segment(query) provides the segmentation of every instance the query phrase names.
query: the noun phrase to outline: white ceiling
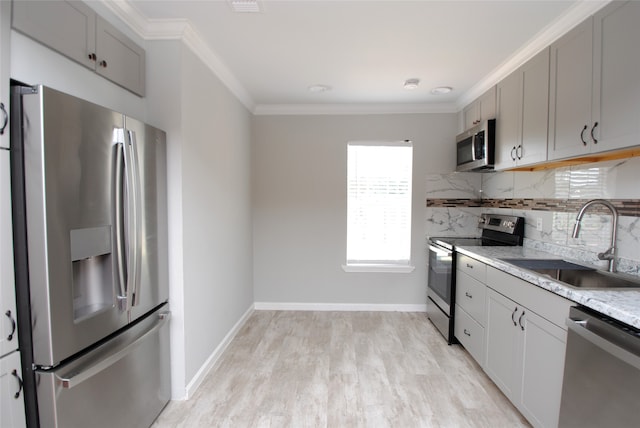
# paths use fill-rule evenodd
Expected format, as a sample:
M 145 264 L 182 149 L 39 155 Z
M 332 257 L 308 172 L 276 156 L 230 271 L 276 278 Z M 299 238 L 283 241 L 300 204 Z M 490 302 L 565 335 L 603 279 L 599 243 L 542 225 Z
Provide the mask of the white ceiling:
M 188 33 L 181 30 L 227 85 L 253 112 L 353 108 L 398 111 L 456 111 L 575 24 L 605 3 L 597 1 L 528 1 L 522 0 L 482 1 L 323 0 L 261 1 L 262 13 L 234 13 L 226 0 L 125 0 L 109 7 L 131 24 L 137 23 L 137 31 L 147 39 L 160 38 L 161 28 L 179 24 L 188 27 Z M 420 86 L 414 91 L 403 90 L 403 82 L 410 78 L 420 78 Z M 454 91 L 446 95 L 434 95 L 429 91 L 436 86 L 452 86 Z M 306 89 L 315 84 L 329 85 L 334 89 L 321 93 L 312 93 Z

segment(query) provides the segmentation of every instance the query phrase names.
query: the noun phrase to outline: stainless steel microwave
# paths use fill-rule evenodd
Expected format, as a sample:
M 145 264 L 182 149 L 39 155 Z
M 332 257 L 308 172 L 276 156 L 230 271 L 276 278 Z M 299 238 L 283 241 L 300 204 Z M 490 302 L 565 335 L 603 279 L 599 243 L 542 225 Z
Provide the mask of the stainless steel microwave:
M 493 169 L 494 163 L 495 137 L 495 119 L 489 119 L 470 129 L 460 134 L 456 137 L 457 155 L 456 171 L 480 171 L 489 169 Z

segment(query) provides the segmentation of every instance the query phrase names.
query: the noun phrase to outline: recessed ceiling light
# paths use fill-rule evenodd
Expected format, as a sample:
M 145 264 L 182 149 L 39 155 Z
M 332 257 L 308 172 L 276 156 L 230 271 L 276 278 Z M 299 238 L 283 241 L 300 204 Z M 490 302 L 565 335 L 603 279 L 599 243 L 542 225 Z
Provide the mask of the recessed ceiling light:
M 407 90 L 413 90 L 419 87 L 420 80 L 416 78 L 410 78 L 412 79 L 407 79 L 404 83 L 403 87 Z
M 435 95 L 438 95 L 450 93 L 453 89 L 454 88 L 446 86 L 442 86 L 440 87 L 436 87 L 431 90 L 431 93 Z
M 332 90 L 332 87 L 327 85 L 321 84 L 314 84 L 316 85 L 312 85 L 307 88 L 309 92 L 318 93 L 326 92 Z
M 228 0 L 228 2 L 234 12 L 241 13 L 257 13 L 261 12 L 260 4 L 258 0 Z

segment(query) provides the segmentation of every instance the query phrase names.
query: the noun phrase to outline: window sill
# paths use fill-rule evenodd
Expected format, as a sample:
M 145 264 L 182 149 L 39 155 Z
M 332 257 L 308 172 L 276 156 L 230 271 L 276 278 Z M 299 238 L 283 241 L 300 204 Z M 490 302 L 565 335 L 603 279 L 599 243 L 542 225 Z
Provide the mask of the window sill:
M 342 267 L 345 272 L 356 273 L 410 273 L 415 270 L 415 266 L 409 265 L 378 264 L 343 264 Z

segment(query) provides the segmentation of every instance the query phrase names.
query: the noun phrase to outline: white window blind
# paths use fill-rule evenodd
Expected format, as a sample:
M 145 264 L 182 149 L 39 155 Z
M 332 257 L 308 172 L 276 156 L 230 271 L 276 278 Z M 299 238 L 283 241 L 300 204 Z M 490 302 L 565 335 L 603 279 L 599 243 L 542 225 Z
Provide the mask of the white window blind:
M 400 142 L 348 142 L 348 160 L 347 243 L 347 265 L 401 265 L 408 266 L 410 261 L 411 237 L 412 173 L 412 145 L 410 141 Z

